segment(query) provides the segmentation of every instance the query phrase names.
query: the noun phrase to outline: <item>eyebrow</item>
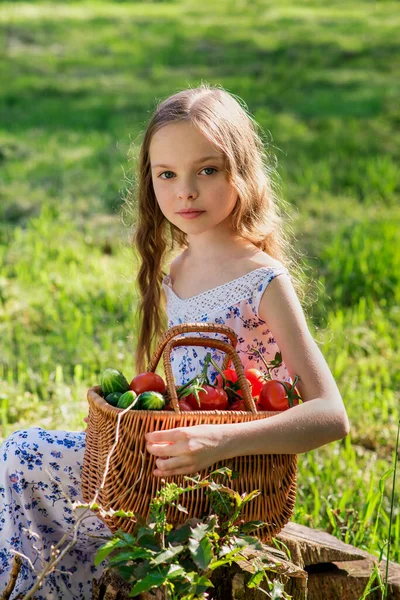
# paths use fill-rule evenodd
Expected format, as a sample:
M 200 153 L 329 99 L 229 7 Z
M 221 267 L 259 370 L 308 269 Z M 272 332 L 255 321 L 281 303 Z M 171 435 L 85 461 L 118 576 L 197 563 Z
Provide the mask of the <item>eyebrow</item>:
M 212 155 L 204 157 L 203 157 L 193 162 L 196 164 L 204 162 L 208 160 L 222 160 L 223 157 L 219 155 Z M 169 168 L 169 165 L 162 164 L 158 163 L 151 165 L 153 169 L 157 167 L 168 168 Z

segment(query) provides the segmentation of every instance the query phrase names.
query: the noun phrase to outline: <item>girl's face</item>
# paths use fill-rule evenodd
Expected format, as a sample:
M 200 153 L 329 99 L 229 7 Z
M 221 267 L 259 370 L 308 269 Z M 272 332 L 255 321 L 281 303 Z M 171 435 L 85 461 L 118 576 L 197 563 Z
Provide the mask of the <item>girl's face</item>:
M 229 217 L 236 203 L 237 193 L 228 180 L 228 174 L 225 169 L 225 159 L 223 154 L 213 145 L 191 123 L 181 122 L 165 125 L 153 135 L 149 149 L 153 187 L 160 209 L 169 222 L 188 234 L 199 234 L 211 229 L 218 233 L 231 230 Z M 190 219 L 182 217 L 178 212 L 184 209 L 204 211 L 198 216 Z

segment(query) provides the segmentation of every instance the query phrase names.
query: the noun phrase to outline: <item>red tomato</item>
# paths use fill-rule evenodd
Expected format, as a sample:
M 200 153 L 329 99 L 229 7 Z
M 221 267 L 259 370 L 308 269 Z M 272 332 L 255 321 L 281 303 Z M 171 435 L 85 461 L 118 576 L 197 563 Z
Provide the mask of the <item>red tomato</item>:
M 264 383 L 263 375 L 262 372 L 254 368 L 250 368 L 244 371 L 245 376 L 249 384 L 252 396 L 258 396 Z M 226 369 L 223 373 L 226 378 L 228 386 L 233 388 L 241 397 L 242 393 L 237 382 L 238 382 L 238 377 L 236 371 L 232 369 Z M 222 378 L 219 373 L 216 378 L 216 385 L 222 388 Z M 230 384 L 237 384 L 232 387 Z
M 140 374 L 133 378 L 130 384 L 130 390 L 132 390 L 138 395 L 146 391 L 151 391 L 158 392 L 162 394 L 166 391 L 166 385 L 162 377 L 157 374 L 153 372 L 145 372 Z
M 234 402 L 233 402 L 231 406 L 230 405 L 230 410 L 237 411 L 246 411 L 244 400 L 238 400 Z
M 265 382 L 262 372 L 254 368 L 250 368 L 245 371 L 245 378 L 249 381 L 252 392 L 252 397 L 258 396 Z
M 258 409 L 262 411 L 282 411 L 287 409 L 290 407 L 287 395 L 286 389 L 278 379 L 265 382 L 259 396 Z M 294 405 L 298 404 L 298 400 L 294 398 L 293 403 Z
M 187 402 L 186 403 L 185 399 L 181 399 L 183 400 L 179 400 L 178 404 L 181 412 L 193 411 L 194 410 L 192 406 Z
M 241 397 L 243 397 L 243 393 L 238 384 L 236 384 L 238 385 L 234 388 L 236 393 L 237 394 Z M 249 386 L 251 395 L 253 396 L 253 389 L 251 381 L 246 378 L 247 381 Z
M 229 382 L 235 383 L 237 380 L 237 374 L 235 370 L 233 369 L 227 369 L 223 371 L 222 371 L 228 383 Z M 218 374 L 215 381 L 216 381 L 215 385 L 219 386 L 217 387 L 222 387 L 222 375 Z
M 191 394 L 185 397 L 186 402 L 194 409 L 201 410 L 224 410 L 229 407 L 228 397 L 225 391 L 221 388 L 205 384 L 202 386 L 202 390 L 197 393 L 200 401 L 200 408 L 197 402 L 195 395 Z
M 183 399 L 178 401 L 178 404 L 181 412 L 191 411 L 195 410 Z M 170 403 L 166 405 L 165 410 L 170 411 L 174 411 L 174 409 L 171 403 Z

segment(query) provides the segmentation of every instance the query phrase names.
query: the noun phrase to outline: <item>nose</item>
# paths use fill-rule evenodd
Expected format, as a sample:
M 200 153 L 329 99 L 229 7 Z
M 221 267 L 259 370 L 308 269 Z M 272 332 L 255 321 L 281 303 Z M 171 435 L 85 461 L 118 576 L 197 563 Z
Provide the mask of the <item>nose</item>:
M 178 194 L 178 197 L 180 200 L 193 199 L 197 198 L 197 193 L 193 191 L 183 191 Z
M 178 198 L 182 200 L 190 199 L 194 199 L 197 198 L 198 194 L 197 190 L 195 188 L 192 184 L 187 184 L 181 188 L 178 194 Z

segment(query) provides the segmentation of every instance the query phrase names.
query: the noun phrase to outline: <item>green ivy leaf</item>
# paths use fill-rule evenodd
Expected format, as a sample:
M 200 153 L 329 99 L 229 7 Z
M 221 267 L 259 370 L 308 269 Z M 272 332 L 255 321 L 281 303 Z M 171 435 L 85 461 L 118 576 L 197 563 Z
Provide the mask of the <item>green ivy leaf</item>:
M 222 484 L 219 484 L 213 481 L 212 480 L 209 484 L 208 488 L 212 491 L 216 491 L 219 490 L 222 486 Z
M 265 522 L 258 520 L 254 521 L 250 521 L 246 523 L 243 524 L 240 528 L 240 532 L 243 533 L 248 533 L 255 530 L 260 528 L 266 524 Z
M 149 572 L 151 570 L 150 561 L 148 560 L 144 560 L 143 562 L 137 563 L 134 565 L 130 567 L 131 571 L 133 574 L 135 580 L 140 580 L 144 578 Z
M 192 572 L 196 572 L 196 566 L 194 562 L 191 557 L 187 555 L 182 555 L 185 557 L 183 558 L 181 557 L 179 561 L 180 566 L 181 566 L 185 569 L 186 573 L 186 578 L 188 573 Z
M 161 570 L 156 570 L 152 571 L 146 575 L 143 579 L 135 583 L 129 594 L 130 597 L 134 597 L 151 589 L 155 587 L 160 587 L 164 584 L 168 577 L 168 569 L 163 569 Z
M 247 587 L 251 588 L 258 587 L 260 583 L 264 577 L 264 571 L 262 570 L 256 570 L 256 571 L 251 577 L 248 583 L 247 582 Z
M 133 518 L 135 517 L 135 513 L 131 511 L 125 511 L 121 509 L 119 509 L 113 513 L 113 516 L 118 517 L 122 517 Z
M 140 559 L 150 558 L 153 554 L 153 552 L 147 549 L 138 547 L 134 548 L 128 550 L 122 551 L 115 556 L 110 559 L 109 562 L 111 566 L 115 566 L 126 563 L 129 561 L 134 561 Z
M 248 494 L 243 494 L 241 498 L 242 500 L 242 506 L 247 503 L 254 499 L 256 497 L 261 494 L 260 490 L 254 490 Z
M 258 550 L 262 550 L 264 548 L 263 547 L 259 539 L 251 536 L 241 535 L 239 537 L 235 536 L 232 537 L 232 542 L 237 545 L 242 547 L 247 546 L 251 546 Z
M 170 561 L 173 558 L 178 554 L 182 552 L 182 551 L 186 548 L 182 545 L 178 546 L 174 546 L 176 547 L 170 546 L 166 551 L 162 552 L 152 559 L 152 564 L 156 565 L 160 565 L 161 563 Z
M 94 562 L 95 566 L 97 566 L 113 551 L 118 547 L 120 547 L 121 541 L 118 537 L 114 537 L 99 548 L 95 555 Z
M 220 467 L 220 468 L 210 473 L 210 477 L 214 475 L 226 475 L 231 478 L 233 471 L 227 467 Z
M 191 534 L 191 530 L 190 523 L 185 523 L 180 527 L 176 529 L 171 531 L 166 538 L 166 543 L 179 543 L 186 542 L 189 538 Z
M 200 543 L 196 540 L 190 537 L 188 545 L 189 550 L 194 562 L 200 569 L 205 570 L 209 564 L 213 557 L 212 545 L 209 539 L 205 536 Z
M 220 566 L 221 566 L 225 564 L 230 563 L 234 560 L 235 560 L 236 555 L 240 553 L 243 550 L 240 548 L 234 548 L 236 549 L 232 550 L 228 553 L 222 558 L 213 562 L 209 565 L 209 570 L 214 570 Z
M 192 585 L 190 589 L 193 595 L 193 599 L 197 598 L 211 587 L 214 587 L 213 583 L 204 575 L 200 575 L 196 573 L 192 580 Z
M 187 481 L 191 481 L 195 483 L 199 483 L 201 479 L 201 478 L 200 474 L 195 474 L 192 476 L 184 476 L 184 480 Z
M 120 539 L 125 541 L 126 545 L 133 547 L 136 547 L 137 541 L 136 536 L 129 533 L 123 532 L 122 530 L 118 530 L 117 534 Z
M 173 580 L 179 577 L 184 577 L 186 573 L 184 568 L 182 566 L 175 564 L 171 564 L 168 569 L 168 578 L 169 580 Z
M 218 552 L 219 557 L 222 557 L 228 554 L 232 551 L 232 548 L 229 546 L 225 544 L 224 544 L 220 547 L 219 554 Z
M 144 526 L 146 527 L 140 527 L 137 532 L 136 537 L 136 541 L 139 541 L 143 536 L 154 535 L 154 532 L 152 527 Z
M 193 529 L 192 527 L 191 535 L 190 537 L 198 541 L 199 542 L 203 539 L 208 532 L 212 531 L 213 527 L 213 522 L 206 524 L 205 523 L 201 523 L 197 524 Z
M 140 546 L 154 551 L 156 552 L 161 551 L 161 547 L 160 546 L 157 542 L 155 538 L 154 532 L 150 530 L 146 530 L 152 532 L 150 533 L 146 533 L 144 529 L 141 534 L 141 535 L 138 534 L 137 538 L 137 542 L 138 544 L 140 539 Z

